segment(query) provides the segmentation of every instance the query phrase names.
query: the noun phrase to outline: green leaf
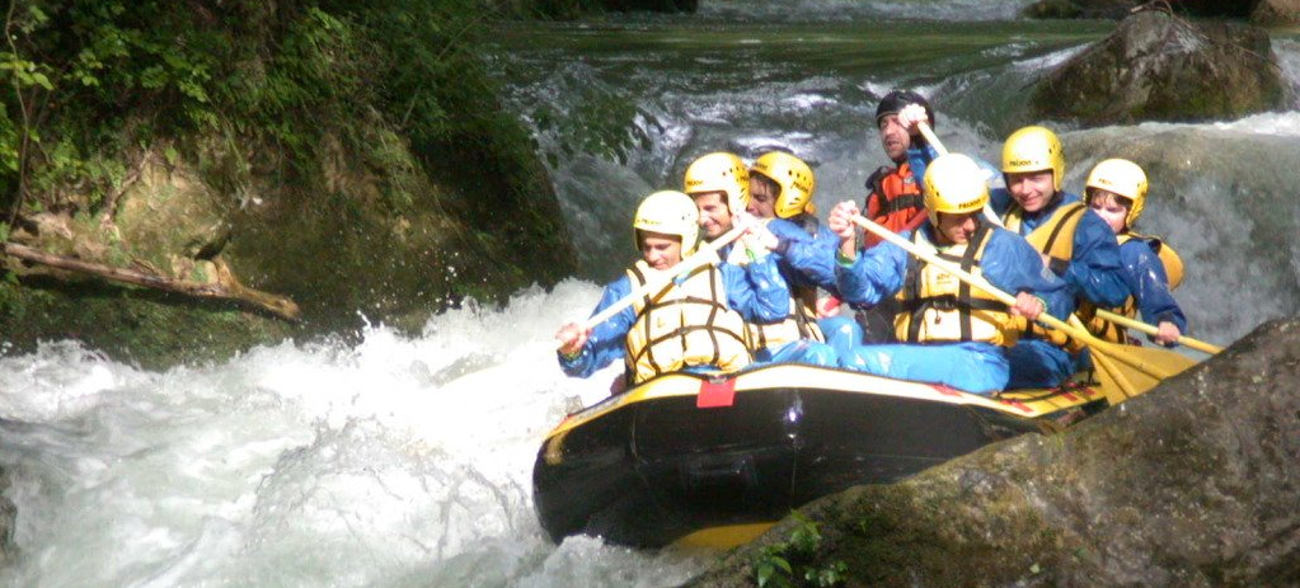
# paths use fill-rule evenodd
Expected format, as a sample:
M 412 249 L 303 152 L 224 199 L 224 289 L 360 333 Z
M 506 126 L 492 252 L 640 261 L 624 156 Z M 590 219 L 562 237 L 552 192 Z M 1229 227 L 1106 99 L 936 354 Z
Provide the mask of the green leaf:
M 41 86 L 48 91 L 53 91 L 53 86 L 47 77 L 42 73 L 36 72 L 31 74 L 32 79 L 34 80 L 36 84 Z

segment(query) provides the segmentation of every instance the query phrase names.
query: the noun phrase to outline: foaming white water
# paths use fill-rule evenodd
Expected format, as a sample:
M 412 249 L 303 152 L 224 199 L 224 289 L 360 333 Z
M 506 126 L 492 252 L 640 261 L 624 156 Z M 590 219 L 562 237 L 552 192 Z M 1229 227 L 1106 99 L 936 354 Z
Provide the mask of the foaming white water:
M 546 293 L 537 288 L 520 293 L 502 310 L 466 308 L 435 317 L 421 337 L 407 339 L 380 325 L 367 329 L 361 344 L 262 347 L 224 364 L 149 373 L 106 359 L 71 342 L 47 344 L 34 354 L 0 359 L 0 460 L 14 482 L 6 494 L 18 506 L 18 562 L 0 575 L 6 585 L 481 585 L 485 586 L 664 585 L 683 582 L 702 562 L 680 552 L 644 553 L 608 546 L 592 538 L 571 538 L 556 548 L 537 524 L 531 502 L 531 466 L 543 434 L 562 418 L 567 397 L 578 395 L 589 401 L 603 397 L 612 373 L 581 381 L 566 379 L 555 365 L 551 335 L 560 323 L 585 313 L 600 295 L 597 286 L 571 280 Z
M 1272 47 L 1283 74 L 1290 84 L 1294 99 L 1300 106 L 1300 40 L 1294 39 L 1283 39 L 1275 38 L 1272 42 Z

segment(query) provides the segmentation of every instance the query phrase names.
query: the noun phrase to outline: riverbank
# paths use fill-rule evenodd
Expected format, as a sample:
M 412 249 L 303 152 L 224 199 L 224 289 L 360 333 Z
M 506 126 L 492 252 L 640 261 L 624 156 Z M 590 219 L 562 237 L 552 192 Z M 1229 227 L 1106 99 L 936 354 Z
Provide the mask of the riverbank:
M 94 9 L 70 5 L 15 14 L 11 22 L 24 75 L 10 74 L 18 91 L 4 93 L 3 144 L 7 241 L 52 257 L 52 262 L 6 257 L 6 280 L 0 283 L 0 327 L 12 351 L 31 351 L 39 340 L 76 339 L 112 355 L 150 367 L 224 358 L 257 344 L 354 332 L 368 321 L 418 328 L 431 315 L 470 298 L 489 304 L 533 283 L 547 286 L 574 271 L 573 251 L 547 174 L 517 118 L 502 110 L 476 51 L 484 24 L 457 0 L 424 0 L 353 8 L 306 2 L 272 6 L 250 1 L 228 2 L 196 12 L 185 6 L 110 4 Z M 69 271 L 67 259 L 91 268 Z

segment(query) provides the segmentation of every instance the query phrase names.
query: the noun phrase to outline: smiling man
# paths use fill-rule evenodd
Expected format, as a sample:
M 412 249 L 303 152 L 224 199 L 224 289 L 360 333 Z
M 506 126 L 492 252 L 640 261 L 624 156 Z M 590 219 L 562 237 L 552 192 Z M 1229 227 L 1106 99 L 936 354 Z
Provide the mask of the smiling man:
M 1008 137 L 1003 147 L 1002 168 L 1007 189 L 992 191 L 992 205 L 1007 229 L 1025 237 L 1039 252 L 1045 265 L 1073 288 L 1073 296 L 1104 308 L 1119 306 L 1130 294 L 1124 278 L 1119 247 L 1112 231 L 1103 219 L 1087 207 L 1079 196 L 1063 191 L 1065 160 L 1060 139 L 1050 130 L 1041 126 L 1030 126 L 1018 130 Z M 1062 347 L 1066 342 L 1059 339 L 1049 342 L 1041 330 L 1032 329 L 1027 337 L 1012 349 L 1012 387 L 1054 387 L 1064 381 L 1072 372 L 1086 364 L 1077 345 L 1072 347 L 1073 355 Z

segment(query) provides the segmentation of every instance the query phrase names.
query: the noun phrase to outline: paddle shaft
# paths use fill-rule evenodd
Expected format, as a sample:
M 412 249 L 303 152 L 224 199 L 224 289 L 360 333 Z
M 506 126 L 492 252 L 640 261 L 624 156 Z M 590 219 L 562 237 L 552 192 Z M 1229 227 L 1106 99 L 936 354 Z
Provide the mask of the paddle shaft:
M 744 227 L 736 227 L 714 240 L 701 246 L 698 251 L 663 273 L 656 276 L 637 288 L 602 311 L 588 318 L 581 324 L 584 330 L 593 328 L 617 314 L 640 298 L 663 288 L 671 281 L 687 271 L 716 260 L 719 249 L 737 239 L 745 232 Z
M 860 216 L 856 216 L 851 219 L 855 224 L 889 242 L 898 246 L 913 255 L 957 277 L 965 282 L 986 292 L 1009 306 L 1015 305 L 1015 297 L 997 288 L 981 277 L 976 276 L 943 260 L 934 254 L 923 250 L 884 227 Z M 1103 353 L 1110 350 L 1111 344 L 1094 337 L 1086 329 L 1076 328 L 1044 312 L 1035 319 L 1046 326 L 1060 331 L 1084 343 L 1098 353 Z M 1111 354 L 1116 359 L 1151 375 L 1162 378 L 1173 374 L 1164 373 L 1140 360 L 1119 354 Z
M 1095 314 L 1102 319 L 1151 335 L 1157 335 L 1159 331 L 1158 327 L 1118 314 L 1099 308 Z M 1186 336 L 1180 336 L 1176 342 L 1191 348 L 1210 354 L 1217 354 L 1224 348 Z
M 922 120 L 917 123 L 918 129 L 926 140 L 936 151 L 939 156 L 946 155 L 948 152 L 930 126 L 927 121 Z

